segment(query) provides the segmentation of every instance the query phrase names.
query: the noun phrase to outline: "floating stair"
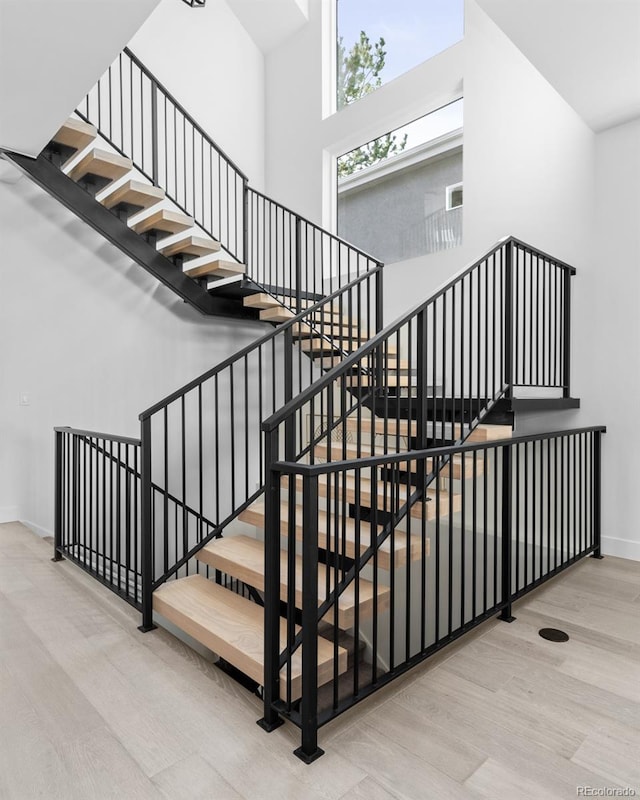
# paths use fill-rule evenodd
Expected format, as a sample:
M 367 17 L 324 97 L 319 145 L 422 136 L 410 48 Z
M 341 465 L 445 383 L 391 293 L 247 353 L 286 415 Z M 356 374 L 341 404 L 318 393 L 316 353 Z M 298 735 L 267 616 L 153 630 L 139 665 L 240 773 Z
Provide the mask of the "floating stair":
M 218 251 L 190 260 L 184 268 L 184 272 L 190 277 L 195 278 L 207 276 L 212 276 L 227 277 L 244 274 L 246 269 L 245 265 L 223 259 Z
M 135 180 L 128 180 L 104 196 L 100 197 L 100 201 L 107 209 L 122 209 L 130 216 L 139 211 L 150 207 L 162 201 L 165 197 L 164 191 L 158 187 Z
M 296 316 L 295 312 L 279 304 L 277 306 L 264 308 L 260 313 L 260 319 L 276 323 L 281 322 L 285 322 Z M 309 322 L 318 323 L 323 320 L 327 322 L 338 322 L 341 320 L 347 325 L 351 324 L 347 317 L 341 317 L 341 313 L 339 309 L 323 309 L 309 315 Z
M 336 550 L 336 532 L 337 534 L 337 552 L 350 558 L 355 558 L 357 551 L 357 532 L 359 531 L 360 554 L 364 554 L 371 545 L 371 528 L 368 522 L 360 521 L 358 529 L 355 520 L 348 517 L 336 520 L 334 516 L 329 520 L 326 512 L 320 509 L 318 513 L 318 531 L 319 548 L 326 549 L 329 542 L 331 549 Z M 422 558 L 422 541 L 420 536 L 412 535 L 408 541 L 406 534 L 396 531 L 394 535 L 393 550 L 391 539 L 387 538 L 380 547 L 378 554 L 378 566 L 388 571 L 393 563 L 396 568 L 406 564 L 409 540 L 410 544 L 410 559 L 414 561 Z M 253 503 L 238 516 L 240 520 L 264 532 L 265 526 L 265 508 L 264 501 L 260 500 Z M 282 500 L 280 509 L 281 521 L 281 536 L 287 536 L 289 528 L 289 504 Z M 302 509 L 299 505 L 295 507 L 295 538 L 301 542 L 303 537 Z M 427 556 L 429 555 L 429 538 L 426 542 Z M 380 524 L 379 531 L 384 527 Z
M 415 376 L 411 374 L 399 374 L 396 372 L 390 371 L 383 375 L 383 385 L 388 388 L 417 388 L 417 380 Z M 360 373 L 346 376 L 346 385 L 350 387 L 357 387 L 366 388 L 380 385 L 375 374 L 364 374 Z
M 92 125 L 76 118 L 69 118 L 52 138 L 52 143 L 51 150 L 59 155 L 61 163 L 65 163 L 77 153 L 89 146 L 97 138 L 97 129 Z
M 242 535 L 213 540 L 197 554 L 197 559 L 206 564 L 238 579 L 260 591 L 264 591 L 264 576 L 265 554 L 263 542 Z M 356 605 L 355 590 L 355 584 L 349 584 L 339 597 L 338 627 L 346 630 L 353 626 L 356 606 L 359 606 L 360 620 L 372 614 L 374 602 L 374 588 L 372 582 L 360 578 L 359 585 L 359 603 Z M 288 602 L 288 552 L 281 550 L 280 572 L 281 600 Z M 302 557 L 298 555 L 295 558 L 295 603 L 297 608 L 302 608 Z M 318 573 L 319 605 L 326 599 L 327 569 L 324 564 L 318 564 Z M 378 610 L 381 611 L 389 605 L 390 592 L 389 588 L 378 586 L 377 592 L 378 602 Z M 329 567 L 329 584 L 332 591 L 334 584 L 334 571 Z M 332 609 L 327 616 L 327 621 L 333 621 L 334 613 Z
M 339 474 L 337 478 L 332 475 L 320 475 L 318 479 L 318 491 L 320 497 L 336 496 L 362 508 L 372 508 L 374 493 L 378 510 L 382 512 L 396 510 L 406 503 L 408 497 L 415 491 L 416 487 L 391 480 L 378 480 L 375 492 L 370 479 L 361 476 L 358 485 L 353 474 L 347 472 L 346 475 Z M 457 513 L 461 507 L 461 494 L 442 489 L 438 491 L 432 487 L 426 489 L 425 509 L 427 521 L 435 520 L 439 504 L 439 517 L 448 516 L 449 512 Z M 422 502 L 416 502 L 411 508 L 410 513 L 413 518 L 422 519 Z M 302 492 L 303 484 L 301 477 L 296 477 L 296 491 Z M 284 489 L 289 483 L 285 475 L 282 482 Z
M 153 609 L 205 646 L 230 663 L 259 684 L 264 685 L 264 612 L 262 607 L 216 584 L 200 575 L 192 575 L 178 580 L 167 582 L 153 593 Z M 334 644 L 318 636 L 318 686 L 333 679 L 334 667 Z M 291 690 L 293 700 L 301 696 L 302 648 L 298 648 L 291 659 Z M 347 650 L 337 647 L 339 675 L 347 670 Z M 282 619 L 280 625 L 281 648 L 286 647 L 287 635 L 286 620 Z M 286 686 L 286 667 L 281 673 L 281 685 Z
M 327 338 L 317 338 L 302 339 L 297 343 L 304 352 L 308 353 L 313 357 L 316 355 L 322 355 L 336 351 L 353 352 L 361 346 L 363 342 L 359 340 L 340 339 L 336 337 L 331 339 Z M 389 346 L 388 350 L 390 354 L 395 355 L 397 351 L 393 348 Z
M 283 304 L 277 299 L 268 293 L 257 293 L 251 294 L 243 298 L 243 305 L 246 307 L 264 309 L 283 309 Z
M 371 447 L 363 444 L 359 447 L 355 444 L 349 443 L 343 447 L 343 443 L 335 443 L 329 448 L 325 445 L 317 445 L 314 450 L 316 457 L 324 461 L 329 460 L 328 454 L 331 461 L 337 461 L 368 457 L 372 455 Z M 472 453 L 465 456 L 460 454 L 454 456 L 451 463 L 441 470 L 440 475 L 445 478 L 451 477 L 455 480 L 474 478 L 473 459 Z M 418 468 L 418 462 L 414 460 L 409 462 L 400 462 L 398 465 L 400 469 L 415 473 Z M 476 466 L 475 477 L 482 476 L 484 469 L 484 460 L 481 453 L 476 459 Z M 378 456 L 390 454 L 389 450 L 382 447 L 378 447 L 373 449 L 373 455 Z M 427 474 L 433 471 L 433 459 L 426 459 L 425 467 Z
M 165 237 L 188 229 L 194 226 L 194 220 L 182 213 L 173 211 L 166 208 L 162 208 L 135 222 L 132 227 L 135 232 L 140 234 L 147 233 L 155 233 L 158 238 Z
M 376 435 L 385 435 L 407 437 L 415 437 L 417 433 L 417 423 L 413 421 L 390 419 L 380 417 L 370 418 L 361 418 L 359 425 L 357 416 L 353 415 L 347 418 L 344 423 L 344 429 L 353 432 L 371 433 L 373 428 Z M 475 443 L 501 440 L 512 436 L 512 428 L 507 425 L 483 424 L 473 429 L 465 441 L 469 443 Z M 456 423 L 453 428 L 449 425 L 444 426 L 449 429 L 452 438 L 459 438 L 462 432 L 461 426 Z
M 109 184 L 128 174 L 133 168 L 133 164 L 129 159 L 112 152 L 94 148 L 79 160 L 68 172 L 68 177 L 75 181 L 92 187 L 96 193 L 104 188 Z
M 389 355 L 384 358 L 382 362 L 390 375 L 397 371 L 401 373 L 406 372 L 412 369 L 410 363 L 404 359 L 398 359 L 397 355 Z M 336 356 L 329 356 L 316 360 L 322 367 L 329 369 L 341 363 L 343 358 Z M 376 361 L 374 358 L 365 357 L 354 369 L 370 369 L 375 367 Z
M 191 233 L 167 244 L 162 242 L 158 245 L 158 249 L 164 256 L 169 258 L 180 255 L 195 258 L 220 251 L 220 244 L 215 240 L 195 235 Z

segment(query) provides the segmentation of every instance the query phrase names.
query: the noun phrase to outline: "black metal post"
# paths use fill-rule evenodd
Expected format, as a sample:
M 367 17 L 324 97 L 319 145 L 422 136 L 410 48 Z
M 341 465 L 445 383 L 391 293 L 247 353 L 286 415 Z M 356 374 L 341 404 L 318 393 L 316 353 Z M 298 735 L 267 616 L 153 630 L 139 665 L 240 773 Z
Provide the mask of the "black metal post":
M 318 671 L 318 477 L 305 475 L 303 479 L 303 529 L 304 533 L 302 553 L 303 564 L 302 569 L 302 688 L 301 711 L 302 735 L 301 746 L 294 751 L 295 755 L 308 765 L 323 755 L 324 751 L 318 747 L 317 740 L 318 725 L 317 719 Z
M 564 276 L 563 332 L 563 397 L 570 398 L 570 373 L 571 351 L 571 279 L 572 277 L 570 269 L 564 269 Z
M 55 480 L 54 511 L 54 554 L 52 561 L 57 562 L 65 559 L 61 556 L 62 544 L 63 510 L 64 464 L 64 433 L 60 431 L 55 431 Z
M 594 464 L 593 487 L 593 519 L 594 541 L 595 548 L 592 554 L 592 558 L 601 559 L 605 558 L 601 552 L 601 451 L 601 441 L 602 433 L 596 430 L 593 434 L 593 454 Z
M 293 396 L 293 364 L 294 352 L 292 328 L 290 325 L 285 331 L 284 342 L 284 402 L 285 404 L 291 400 Z M 296 460 L 295 447 L 295 419 L 293 415 L 289 415 L 284 422 L 285 440 L 285 444 L 284 451 L 286 460 Z
M 302 272 L 302 239 L 301 235 L 302 221 L 300 217 L 296 216 L 295 227 L 295 297 L 296 303 L 295 308 L 297 313 L 301 313 L 301 294 Z
M 145 417 L 141 423 L 141 573 L 142 595 L 142 623 L 138 629 L 146 633 L 156 628 L 153 622 L 153 547 L 152 510 L 151 463 L 151 417 Z
M 512 486 L 511 463 L 511 445 L 507 445 L 502 448 L 502 471 L 501 475 L 502 489 L 502 523 L 501 527 L 502 541 L 502 594 L 504 606 L 499 616 L 500 620 L 511 623 L 516 619 L 512 614 L 512 518 Z M 494 531 L 495 538 L 498 531 Z
M 248 270 L 249 266 L 248 262 L 249 252 L 249 193 L 248 180 L 243 177 L 243 253 L 242 260 Z
M 428 335 L 426 310 L 421 310 L 418 315 L 417 320 L 417 387 L 418 391 L 417 404 L 417 430 L 416 449 L 420 450 L 427 449 L 428 445 L 428 362 L 427 357 L 428 353 L 427 344 Z
M 504 358 L 504 367 L 503 384 L 505 388 L 505 395 L 507 399 L 511 399 L 513 395 L 514 375 L 514 325 L 513 302 L 513 272 L 514 264 L 513 255 L 514 243 L 510 241 L 506 243 L 505 260 L 505 290 L 504 297 L 505 307 L 504 311 L 505 315 Z
M 380 269 L 376 272 L 375 285 L 376 296 L 375 300 L 376 328 L 376 334 L 383 330 L 384 326 L 383 299 L 383 264 L 377 264 Z
M 273 706 L 279 700 L 280 615 L 280 475 L 272 470 L 272 466 L 279 458 L 278 428 L 265 434 L 265 528 L 264 532 L 265 560 L 264 585 L 264 680 L 263 690 L 264 716 L 256 723 L 267 732 L 272 731 L 284 723 Z
M 157 101 L 157 95 L 158 89 L 155 81 L 151 81 L 151 142 L 152 164 L 152 172 L 151 174 L 153 183 L 157 186 L 159 177 L 158 172 L 159 153 L 158 150 L 158 124 Z

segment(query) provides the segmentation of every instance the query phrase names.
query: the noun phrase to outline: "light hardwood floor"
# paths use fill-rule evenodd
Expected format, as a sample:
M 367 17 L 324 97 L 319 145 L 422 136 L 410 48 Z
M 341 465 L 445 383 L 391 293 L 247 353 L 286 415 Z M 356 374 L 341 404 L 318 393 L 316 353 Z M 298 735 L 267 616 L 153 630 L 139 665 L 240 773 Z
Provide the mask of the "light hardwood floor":
M 308 768 L 290 752 L 298 743 L 298 731 L 288 724 L 268 736 L 255 725 L 261 704 L 212 665 L 163 630 L 140 634 L 137 613 L 68 562 L 51 563 L 51 546 L 17 523 L 0 525 L 0 796 L 1 800 L 170 798 L 174 800 L 339 800 L 437 800 L 483 798 L 494 800 L 548 800 L 577 797 L 577 786 L 632 788 L 640 795 L 640 563 L 611 558 L 599 562 L 588 559 L 516 605 L 517 621 L 510 625 L 493 620 L 322 730 L 320 740 L 327 754 Z M 565 629 L 572 638 L 565 645 L 542 641 L 536 631 L 549 626 Z

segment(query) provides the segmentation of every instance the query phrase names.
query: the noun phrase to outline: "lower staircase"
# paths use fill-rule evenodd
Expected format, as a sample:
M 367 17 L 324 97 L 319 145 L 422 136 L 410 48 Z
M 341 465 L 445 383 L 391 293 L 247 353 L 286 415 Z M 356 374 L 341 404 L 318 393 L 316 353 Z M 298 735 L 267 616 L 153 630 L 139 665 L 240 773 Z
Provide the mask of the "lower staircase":
M 262 686 L 264 682 L 263 664 L 264 624 L 260 606 L 265 588 L 265 540 L 267 529 L 264 497 L 259 497 L 239 514 L 237 520 L 254 529 L 253 536 L 233 531 L 206 544 L 196 555 L 199 565 L 208 567 L 207 575 L 190 575 L 164 584 L 153 593 L 153 610 Z M 352 687 L 355 654 L 362 688 L 364 675 L 371 681 L 384 668 L 367 660 L 371 650 L 362 631 L 368 619 L 388 612 L 395 574 L 410 562 L 420 563 L 431 554 L 431 540 L 416 533 L 396 531 L 378 547 L 376 572 L 341 591 L 335 612 L 332 608 L 318 624 L 318 686 L 325 686 L 325 703 Z M 405 503 L 413 489 L 412 478 L 417 462 L 400 463 L 399 484 L 382 477 L 374 484 L 368 479 L 357 480 L 347 470 L 338 481 L 322 475 L 318 482 L 319 495 L 328 503 L 339 501 L 329 529 L 326 507 L 318 510 L 318 607 L 335 587 L 338 571 L 327 556 L 329 550 L 343 558 L 341 569 L 371 549 L 373 542 L 370 519 L 374 505 L 379 513 L 378 533 L 383 529 L 383 513 L 392 506 L 392 499 Z M 415 449 L 416 421 L 398 418 L 395 407 L 393 418 L 348 416 L 331 438 L 313 447 L 313 460 L 320 463 L 400 453 Z M 293 328 L 292 335 L 297 347 L 317 364 L 320 371 L 333 368 L 368 341 L 367 331 L 361 331 L 359 323 L 332 307 L 316 313 Z M 287 605 L 293 603 L 298 614 L 303 604 L 302 556 L 285 543 L 292 524 L 295 541 L 301 542 L 305 534 L 302 499 L 302 482 L 299 477 L 295 482 L 294 506 L 286 479 L 282 486 L 280 520 L 283 547 L 280 552 L 281 645 L 286 646 Z M 415 503 L 410 510 L 411 517 L 429 522 L 461 513 L 460 482 L 478 481 L 484 473 L 484 459 L 454 456 L 440 471 L 439 488 L 426 487 L 427 503 Z M 511 437 L 510 425 L 484 423 L 473 426 L 468 432 L 462 424 L 431 421 L 431 428 L 449 437 L 438 441 L 444 445 L 459 441 L 487 443 Z M 385 349 L 387 369 L 393 376 L 382 392 L 418 392 L 419 387 L 408 361 L 398 360 L 395 347 Z M 296 314 L 271 294 L 255 293 L 243 299 L 246 306 L 260 309 L 260 319 L 279 324 L 290 321 Z M 295 702 L 301 697 L 300 668 L 303 649 L 299 647 L 292 665 L 289 696 Z M 242 598 L 215 582 L 223 574 L 249 587 L 252 599 Z M 426 460 L 426 473 L 434 473 L 433 459 Z M 282 692 L 288 686 L 284 668 L 281 677 Z M 367 433 L 369 444 L 355 441 Z M 362 375 L 357 376 L 358 388 L 362 388 Z M 358 632 L 353 631 L 357 616 Z M 375 376 L 365 374 L 367 382 Z

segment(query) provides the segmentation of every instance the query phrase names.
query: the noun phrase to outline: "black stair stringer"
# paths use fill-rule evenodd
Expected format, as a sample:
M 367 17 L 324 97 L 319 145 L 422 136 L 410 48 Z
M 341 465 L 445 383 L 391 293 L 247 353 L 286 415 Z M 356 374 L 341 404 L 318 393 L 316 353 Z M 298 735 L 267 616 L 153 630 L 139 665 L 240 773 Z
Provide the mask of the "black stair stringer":
M 85 190 L 42 155 L 35 159 L 11 152 L 3 151 L 3 155 L 42 188 L 152 275 L 202 314 L 254 320 L 258 319 L 258 313 L 253 309 L 243 307 L 241 301 L 237 299 L 212 295 L 195 281 L 187 276 L 143 237 L 132 230 L 125 221 L 99 203 Z

